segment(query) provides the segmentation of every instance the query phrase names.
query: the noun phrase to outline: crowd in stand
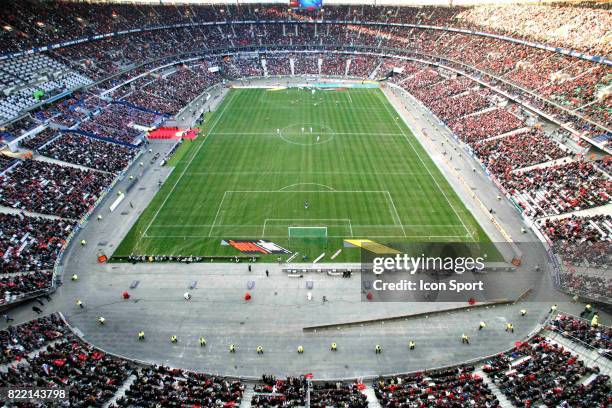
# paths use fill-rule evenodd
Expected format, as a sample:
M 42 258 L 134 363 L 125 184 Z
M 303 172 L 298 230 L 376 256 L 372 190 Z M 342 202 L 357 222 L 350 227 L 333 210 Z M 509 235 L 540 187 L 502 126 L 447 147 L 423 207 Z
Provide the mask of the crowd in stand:
M 244 385 L 238 380 L 233 380 L 218 376 L 213 376 L 176 369 L 172 369 L 161 366 L 154 366 L 149 368 L 144 368 L 136 373 L 136 378 L 122 397 L 118 398 L 110 407 L 156 407 L 160 406 L 169 407 L 199 406 L 204 407 L 236 407 L 240 404 L 244 389 Z
M 68 332 L 68 329 L 58 315 L 55 314 L 32 320 L 17 326 L 10 326 L 5 330 L 0 330 L 0 342 L 2 349 L 2 354 L 0 357 L 0 364 L 5 364 L 26 358 L 28 354 L 41 348 L 50 342 L 65 336 Z
M 442 81 L 435 84 L 430 87 L 426 87 L 419 89 L 414 89 L 412 92 L 415 97 L 428 106 L 435 101 L 442 101 L 459 94 L 465 94 L 478 85 L 472 80 L 463 76 L 461 76 L 456 78 Z M 418 66 L 409 72 L 413 73 L 418 72 L 419 68 Z M 438 115 L 441 119 L 445 119 L 442 115 Z
M 542 220 L 540 224 L 543 231 L 552 242 L 565 242 L 576 245 L 582 243 L 588 243 L 593 244 L 601 242 L 612 242 L 612 216 L 608 215 L 595 215 L 591 216 L 574 216 L 563 218 Z
M 74 163 L 94 169 L 112 173 L 117 173 L 124 169 L 130 162 L 136 154 L 136 149 L 123 146 L 108 142 L 96 140 L 89 137 L 71 133 L 65 133 L 38 151 L 43 155 L 67 162 Z
M 567 271 L 560 272 L 560 287 L 571 294 L 574 294 L 585 298 L 608 303 L 612 301 L 610 294 L 612 293 L 612 279 L 610 279 L 608 271 L 604 270 L 602 274 L 596 275 L 586 273 L 582 273 Z
M 612 195 L 612 185 L 606 175 L 599 171 L 593 162 L 579 161 L 569 161 L 569 162 L 541 168 L 535 168 L 520 172 L 508 173 L 499 179 L 508 191 L 517 198 L 518 204 L 524 208 L 528 216 L 538 218 L 547 215 L 553 215 L 591 208 L 608 204 Z
M 231 76 L 237 78 L 248 77 L 246 78 L 255 77 L 263 77 L 264 73 L 261 62 L 258 58 L 235 58 L 233 59 L 223 63 L 223 65 L 227 67 L 228 72 L 230 72 Z
M 73 93 L 68 97 L 60 100 L 52 104 L 46 105 L 35 112 L 35 115 L 38 120 L 43 122 L 50 121 L 60 126 L 70 128 L 97 112 L 104 107 L 108 105 L 108 101 L 101 99 L 98 94 L 100 91 L 97 87 L 93 86 L 86 91 L 77 91 Z
M 518 169 L 566 157 L 570 154 L 568 149 L 553 140 L 542 132 L 536 129 L 530 129 L 523 132 L 515 134 L 505 137 L 476 143 L 473 148 L 475 154 L 488 169 L 491 173 L 499 175 Z
M 291 71 L 290 62 L 288 58 L 282 57 L 272 57 L 266 59 L 266 64 L 269 77 L 270 76 L 291 75 Z
M 373 73 L 380 62 L 378 58 L 375 58 L 363 56 L 355 56 L 350 59 L 350 62 L 348 76 L 351 76 L 361 78 L 367 78 Z
M 444 121 L 448 121 L 453 119 L 462 117 L 487 108 L 491 106 L 492 102 L 480 92 L 469 92 L 455 97 L 451 97 L 443 99 L 439 99 L 430 103 L 429 108 L 434 114 Z
M 19 143 L 21 146 L 27 149 L 36 150 L 47 143 L 54 138 L 58 136 L 58 132 L 54 129 L 47 127 L 41 131 L 26 138 L 21 140 Z
M 142 134 L 142 130 L 136 129 L 133 125 L 149 126 L 153 125 L 158 120 L 159 116 L 153 113 L 143 111 L 119 104 L 110 104 L 99 114 L 94 116 L 89 120 L 85 121 L 80 124 L 79 129 L 93 134 L 97 136 L 109 138 L 124 142 L 130 143 L 134 142 L 136 138 Z
M 71 7 L 61 2 L 39 5 L 34 2 L 13 2 L 0 16 L 10 29 L 6 29 L 2 50 L 6 52 L 50 44 L 95 34 L 168 24 L 189 23 L 193 21 L 206 21 L 285 19 L 290 18 L 307 20 L 313 18 L 371 21 L 386 21 L 398 23 L 427 23 L 435 25 L 467 27 L 560 45 L 596 52 L 605 52 L 606 27 L 610 26 L 610 17 L 606 10 L 580 4 L 576 7 L 520 6 L 512 9 L 505 7 L 476 7 L 472 8 L 454 7 L 396 7 L 328 6 L 322 13 L 316 10 L 299 13 L 273 6 L 250 5 L 237 7 L 229 4 L 222 7 L 198 5 L 165 7 L 153 4 L 106 6 L 102 4 L 91 6 L 80 5 Z M 26 24 L 33 21 L 32 16 L 36 17 L 37 24 Z M 573 21 L 572 25 L 568 27 L 566 22 Z
M 558 331 L 564 336 L 569 338 L 574 341 L 577 341 L 597 350 L 609 359 L 612 359 L 612 328 L 599 325 L 597 327 L 593 327 L 588 320 L 585 320 L 568 315 L 559 313 L 551 323 L 552 329 Z
M 403 87 L 410 92 L 414 92 L 418 90 L 435 84 L 444 80 L 445 78 L 439 74 L 436 70 L 430 68 L 426 68 L 417 72 L 411 76 L 409 81 L 404 81 Z
M 486 30 L 492 30 L 514 36 L 550 43 L 558 46 L 574 48 L 595 53 L 608 52 L 606 41 L 609 35 L 609 28 L 612 24 L 612 16 L 603 8 L 597 8 L 597 3 L 592 3 L 594 7 L 589 7 L 589 2 L 582 3 L 582 7 L 572 7 L 568 4 L 559 3 L 553 7 L 549 6 L 531 4 L 518 7 L 490 6 L 484 6 L 468 9 L 460 13 L 456 17 L 459 21 L 468 23 Z M 588 27 L 588 29 L 580 30 L 571 29 L 577 27 Z M 571 26 L 567 25 L 571 20 Z
M 33 212 L 55 215 L 65 218 L 78 219 L 82 217 L 95 202 L 105 188 L 110 185 L 113 177 L 102 173 L 82 170 L 76 168 L 33 160 L 25 160 L 0 177 L 0 204 L 6 206 Z
M 217 72 L 212 72 L 207 69 L 217 65 L 211 60 L 210 62 L 203 62 L 195 65 L 178 67 L 174 72 L 170 72 L 168 76 L 148 81 L 144 86 L 137 87 L 137 85 L 132 86 L 133 91 L 126 94 L 123 98 L 124 101 L 164 114 L 175 114 L 182 108 L 207 88 L 221 80 L 221 75 Z M 246 66 L 244 63 L 237 66 L 239 67 Z
M 259 24 L 247 26 L 186 27 L 169 30 L 156 30 L 106 38 L 96 43 L 87 42 L 54 50 L 50 54 L 64 64 L 94 79 L 100 79 L 115 74 L 121 75 L 125 66 L 136 65 L 135 74 L 141 71 L 138 65 L 152 59 L 178 52 L 194 52 L 202 50 L 202 43 L 210 47 L 258 45 L 265 43 L 303 45 L 334 45 L 339 44 L 381 46 L 439 54 L 462 61 L 531 89 L 541 89 L 545 97 L 572 108 L 579 108 L 577 112 L 610 126 L 609 98 L 599 99 L 598 90 L 609 84 L 610 68 L 604 65 L 564 56 L 535 48 L 487 37 L 475 37 L 468 34 L 398 27 L 382 27 L 324 25 L 315 30 L 312 25 L 293 26 L 288 31 L 275 24 Z M 243 16 L 255 17 L 261 20 L 291 18 L 307 21 L 312 17 L 309 13 L 288 13 L 275 7 L 241 7 L 225 6 L 230 14 L 225 14 L 209 7 L 189 6 L 192 11 L 184 15 L 178 6 L 128 6 L 118 11 L 111 24 L 92 23 L 91 12 L 85 13 L 84 9 L 68 10 L 58 6 L 67 15 L 86 14 L 81 23 L 75 26 L 75 21 L 56 16 L 56 11 L 40 5 L 40 11 L 33 5 L 23 8 L 18 4 L 14 7 L 26 16 L 30 13 L 42 20 L 49 17 L 56 24 L 68 24 L 77 30 L 72 31 L 67 27 L 53 31 L 55 37 L 90 33 L 96 29 L 108 29 L 143 24 L 137 28 L 200 18 L 239 19 Z M 422 9 L 407 7 L 392 8 L 339 6 L 326 8 L 325 16 L 371 21 L 410 22 L 467 25 L 504 32 L 493 20 L 506 13 L 508 8 L 430 8 L 427 12 Z M 598 16 L 597 27 L 605 27 L 610 18 L 607 12 L 581 4 L 576 7 L 558 8 L 543 5 L 538 15 L 542 18 L 544 10 L 549 10 L 556 18 L 545 24 L 562 28 L 563 38 L 577 34 L 578 43 L 571 43 L 575 48 L 603 50 L 592 46 L 586 46 L 587 38 L 602 39 L 580 25 L 563 23 L 563 19 L 589 15 Z M 32 39 L 26 36 L 13 36 L 18 33 L 28 33 L 32 27 L 21 27 L 19 31 L 9 23 L 11 29 L 4 32 L 6 46 L 27 46 Z M 518 7 L 507 17 L 513 20 L 522 19 L 522 23 L 512 27 L 533 27 L 528 24 L 533 16 L 533 9 Z M 373 72 L 372 59 L 364 59 L 363 63 L 367 68 L 355 70 L 360 75 Z M 36 31 L 36 41 L 42 41 L 51 26 L 39 26 Z M 526 38 L 533 37 L 526 31 L 518 28 L 511 34 Z M 132 18 L 134 14 L 139 16 L 132 21 L 121 19 L 121 12 Z M 472 19 L 483 14 L 489 17 L 478 23 Z M 142 8 L 146 8 L 150 21 L 143 20 Z M 107 21 L 110 10 L 106 10 L 99 21 Z M 13 17 L 5 20 L 19 26 L 20 21 Z M 578 118 L 577 129 L 582 129 L 583 123 Z M 355 67 L 359 66 L 360 58 L 355 58 Z
M 261 383 L 254 385 L 254 394 L 251 400 L 251 406 L 255 408 L 291 406 L 301 406 L 305 405 L 305 398 L 308 385 L 306 377 L 289 377 L 283 380 L 269 375 L 263 375 Z
M 14 275 L 10 274 L 4 274 L 0 275 L 0 302 L 10 302 L 21 296 L 28 295 L 48 290 L 51 286 L 53 273 L 52 271 L 36 271 L 34 272 Z
M 523 126 L 523 122 L 516 116 L 507 110 L 498 108 L 479 114 L 453 120 L 449 122 L 449 126 L 454 133 L 465 142 L 470 143 L 476 142 L 503 134 L 519 128 Z
M 536 337 L 527 342 L 522 343 L 507 355 L 501 355 L 492 359 L 483 369 L 512 404 L 521 407 L 539 406 L 541 404 L 548 406 L 596 407 L 604 407 L 609 402 L 610 394 L 610 377 L 605 375 L 598 375 L 599 371 L 597 367 L 588 367 L 574 355 L 559 345 L 541 337 Z M 587 383 L 581 383 L 593 374 L 597 375 Z
M 322 63 L 321 70 L 324 74 L 332 76 L 344 76 L 346 72 L 347 65 L 347 61 L 349 57 L 343 54 L 330 54 L 324 56 Z
M 327 382 L 323 383 L 314 383 L 310 398 L 310 406 L 316 408 L 325 408 L 330 406 L 352 408 L 364 408 L 368 407 L 367 396 L 360 391 L 360 384 L 353 382 L 349 383 L 339 382 Z
M 73 222 L 62 220 L 53 220 L 37 217 L 30 217 L 19 214 L 0 214 L 0 270 L 5 274 L 24 272 L 30 272 L 52 269 L 58 253 L 74 225 Z
M 307 56 L 300 58 L 294 55 L 290 56 L 294 61 L 294 72 L 298 72 L 302 74 L 311 75 L 319 75 L 319 65 L 318 67 L 319 58 L 316 56 Z
M 14 137 L 18 137 L 30 130 L 38 126 L 38 122 L 37 122 L 29 115 L 25 115 L 24 117 L 15 121 L 11 123 L 0 127 L 0 133 L 7 132 Z
M 285 379 L 278 379 L 274 376 L 264 375 L 261 382 L 254 386 L 254 394 L 251 400 L 251 407 L 289 407 L 305 405 L 308 382 L 305 377 L 289 377 Z M 361 392 L 360 385 L 354 382 L 327 382 L 323 383 L 314 383 L 310 393 L 310 407 L 323 408 L 330 406 L 352 408 L 364 408 L 368 406 L 366 395 Z
M 1 172 L 5 170 L 14 163 L 15 160 L 9 157 L 0 155 L 0 172 Z
M 493 408 L 499 406 L 499 402 L 480 376 L 474 374 L 475 366 L 463 366 L 403 376 L 395 376 L 387 378 L 380 378 L 374 382 L 373 386 L 377 397 L 383 407 L 403 408 L 414 407 L 441 407 L 458 408 L 468 406 L 472 407 Z
M 131 371 L 130 365 L 127 361 L 112 357 L 82 342 L 72 335 L 66 335 L 63 340 L 48 345 L 30 358 L 16 362 L 10 365 L 7 372 L 0 372 L 0 387 L 29 387 L 62 388 L 67 390 L 67 397 L 64 401 L 72 406 L 86 407 L 90 406 L 101 407 L 114 396 L 120 386 L 125 382 Z
M 42 155 L 69 163 L 60 165 L 34 160 L 18 161 L 1 156 L 0 165 L 4 171 L 9 164 L 15 164 L 0 177 L 0 205 L 61 217 L 65 219 L 50 219 L 20 215 L 0 214 L 0 296 L 4 302 L 16 300 L 19 296 L 36 293 L 51 287 L 52 271 L 58 255 L 74 226 L 74 220 L 79 219 L 93 205 L 104 189 L 110 185 L 115 174 L 124 169 L 138 152 L 134 149 L 72 133 L 63 133 L 49 126 L 41 131 L 20 141 L 21 147 L 33 150 Z M 116 115 L 117 124 L 130 118 L 151 119 L 156 115 L 121 106 L 116 108 L 111 106 L 109 115 Z M 102 109 L 99 98 L 83 95 L 83 99 L 75 100 L 70 104 L 80 106 L 90 112 Z M 71 166 L 70 163 L 77 164 L 113 174 L 81 170 Z
M 58 315 L 53 314 L 0 331 L 1 364 L 7 365 L 0 372 L 0 387 L 21 386 L 35 386 L 67 389 L 70 406 L 144 407 L 236 407 L 241 404 L 245 386 L 240 380 L 159 366 L 139 367 L 127 361 L 111 356 L 76 338 Z M 574 354 L 549 339 L 537 336 L 525 342 L 520 342 L 509 352 L 500 354 L 485 361 L 482 370 L 513 405 L 526 408 L 534 406 L 568 406 L 581 408 L 606 407 L 612 397 L 611 377 L 601 374 L 598 366 L 588 366 Z M 404 375 L 377 378 L 372 384 L 375 394 L 382 407 L 402 408 L 406 407 L 491 408 L 500 407 L 500 402 L 471 364 Z M 309 383 L 306 377 L 289 377 L 284 380 L 265 374 L 259 383 L 254 385 L 251 407 L 281 407 L 304 406 Z M 368 406 L 367 396 L 360 391 L 366 387 L 358 382 L 313 382 L 310 388 L 310 406 L 320 408 L 328 407 L 363 408 Z M 583 320 L 560 313 L 551 321 L 550 329 L 559 332 L 571 341 L 595 348 L 604 354 L 610 351 L 612 344 L 612 333 L 608 327 L 594 326 Z

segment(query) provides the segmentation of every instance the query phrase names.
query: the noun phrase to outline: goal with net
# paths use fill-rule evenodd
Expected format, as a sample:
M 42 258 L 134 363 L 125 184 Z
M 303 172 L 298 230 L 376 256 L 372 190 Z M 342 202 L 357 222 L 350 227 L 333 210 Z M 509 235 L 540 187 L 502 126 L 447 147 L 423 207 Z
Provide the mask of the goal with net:
M 288 236 L 291 241 L 292 238 L 307 239 L 327 239 L 328 233 L 327 226 L 288 226 Z

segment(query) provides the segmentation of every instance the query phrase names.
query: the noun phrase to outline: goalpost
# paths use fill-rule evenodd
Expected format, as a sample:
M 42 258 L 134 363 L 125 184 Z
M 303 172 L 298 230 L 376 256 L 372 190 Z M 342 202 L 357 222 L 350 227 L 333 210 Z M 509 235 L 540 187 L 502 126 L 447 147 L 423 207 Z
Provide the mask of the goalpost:
M 300 248 L 303 252 L 306 248 L 323 248 L 327 251 L 328 241 L 328 226 L 288 226 L 288 240 L 290 245 Z
M 327 239 L 328 233 L 327 226 L 288 226 L 288 236 L 291 241 L 292 238 L 309 239 Z

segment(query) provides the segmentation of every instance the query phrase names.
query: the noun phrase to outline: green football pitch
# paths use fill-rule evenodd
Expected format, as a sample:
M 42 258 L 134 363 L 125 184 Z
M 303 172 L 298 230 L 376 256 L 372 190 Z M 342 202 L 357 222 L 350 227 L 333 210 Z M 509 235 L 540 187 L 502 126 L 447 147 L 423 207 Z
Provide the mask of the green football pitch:
M 196 255 L 207 256 L 240 255 L 237 249 L 221 243 L 231 239 L 264 239 L 275 243 L 312 260 L 325 252 L 322 262 L 329 262 L 331 255 L 342 249 L 333 261 L 359 261 L 358 249 L 342 247 L 345 239 L 370 239 L 380 243 L 407 242 L 489 242 L 488 238 L 439 171 L 423 148 L 379 89 L 346 89 L 316 90 L 292 88 L 288 89 L 232 89 L 214 113 L 210 115 L 197 140 L 184 142 L 169 165 L 175 165 L 173 172 L 115 252 L 114 256 L 141 255 Z M 278 255 L 269 255 L 270 261 Z

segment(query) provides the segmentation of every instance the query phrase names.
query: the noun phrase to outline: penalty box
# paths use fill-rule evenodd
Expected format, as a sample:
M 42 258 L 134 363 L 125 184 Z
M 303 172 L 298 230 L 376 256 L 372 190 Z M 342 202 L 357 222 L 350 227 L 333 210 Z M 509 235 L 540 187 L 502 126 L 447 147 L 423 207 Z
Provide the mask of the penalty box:
M 327 238 L 340 238 L 362 236 L 404 237 L 405 233 L 394 202 L 388 191 L 347 191 L 325 190 L 318 191 L 302 190 L 277 190 L 273 191 L 225 191 L 210 229 L 210 237 L 275 238 L 288 238 L 290 228 L 325 228 Z

